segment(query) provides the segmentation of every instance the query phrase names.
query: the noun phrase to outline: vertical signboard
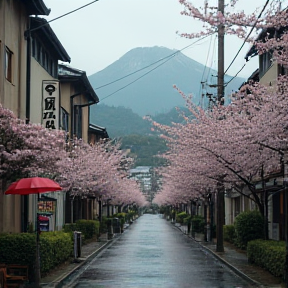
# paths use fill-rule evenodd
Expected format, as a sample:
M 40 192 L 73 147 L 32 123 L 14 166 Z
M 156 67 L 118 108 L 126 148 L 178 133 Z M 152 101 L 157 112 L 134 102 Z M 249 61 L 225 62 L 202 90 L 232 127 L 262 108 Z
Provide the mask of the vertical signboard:
M 42 87 L 43 85 L 42 94 L 42 123 L 45 128 L 52 129 L 59 129 L 59 96 L 60 96 L 59 89 L 59 82 L 55 80 L 43 80 L 43 82 Z

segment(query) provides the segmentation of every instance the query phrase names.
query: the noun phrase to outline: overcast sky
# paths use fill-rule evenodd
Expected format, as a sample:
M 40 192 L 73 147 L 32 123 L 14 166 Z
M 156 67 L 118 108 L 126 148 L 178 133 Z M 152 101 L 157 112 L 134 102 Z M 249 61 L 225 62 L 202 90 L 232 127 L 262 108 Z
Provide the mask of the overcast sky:
M 86 71 L 88 76 L 101 70 L 117 60 L 127 52 L 136 47 L 145 47 L 162 46 L 172 49 L 180 50 L 196 41 L 182 38 L 176 34 L 176 31 L 183 32 L 196 32 L 201 30 L 202 24 L 190 17 L 179 15 L 183 8 L 177 0 L 100 0 L 76 12 L 50 23 L 50 25 L 71 58 L 71 67 Z M 182 53 L 199 62 L 217 69 L 217 41 L 209 37 L 182 51 Z M 93 0 L 44 0 L 47 7 L 51 9 L 50 16 L 46 17 L 48 21 L 87 4 Z M 225 65 L 228 66 L 243 42 L 234 36 L 226 36 L 225 41 Z M 229 75 L 234 76 L 245 62 L 244 57 L 250 47 L 246 44 L 228 72 Z M 254 11 L 258 7 L 262 8 L 267 0 L 239 0 L 241 8 L 248 12 Z M 239 76 L 248 77 L 257 67 L 257 59 L 254 59 L 245 66 Z M 198 0 L 192 2 L 203 6 L 204 0 Z M 209 2 L 217 6 L 217 0 L 209 0 Z

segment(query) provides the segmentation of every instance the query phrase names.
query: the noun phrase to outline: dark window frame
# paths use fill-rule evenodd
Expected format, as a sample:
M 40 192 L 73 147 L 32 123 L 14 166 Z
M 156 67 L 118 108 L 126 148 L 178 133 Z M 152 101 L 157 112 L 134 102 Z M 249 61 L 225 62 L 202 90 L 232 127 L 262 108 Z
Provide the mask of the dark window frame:
M 61 106 L 60 113 L 60 128 L 65 131 L 68 132 L 69 130 L 69 113 L 62 107 Z
M 13 73 L 12 75 L 13 69 L 13 53 L 6 45 L 5 48 L 5 56 L 4 60 L 5 70 L 5 77 L 11 84 L 13 79 L 12 80 Z

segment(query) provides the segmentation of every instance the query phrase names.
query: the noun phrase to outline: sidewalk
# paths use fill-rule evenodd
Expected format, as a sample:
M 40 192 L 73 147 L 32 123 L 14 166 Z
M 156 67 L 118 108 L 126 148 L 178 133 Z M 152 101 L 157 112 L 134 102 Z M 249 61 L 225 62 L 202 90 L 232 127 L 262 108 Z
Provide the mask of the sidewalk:
M 81 253 L 81 257 L 75 261 L 71 260 L 64 263 L 59 267 L 53 271 L 52 271 L 46 276 L 41 279 L 41 287 L 51 288 L 54 287 L 61 287 L 64 280 L 77 270 L 88 261 L 93 259 L 93 257 L 97 255 L 100 251 L 109 245 L 114 239 L 108 241 L 107 235 L 103 234 L 97 241 L 93 241 L 89 243 L 82 246 Z
M 191 235 L 187 235 L 187 226 L 180 226 L 179 227 L 177 223 L 177 228 L 181 230 L 186 236 L 191 238 L 198 242 L 200 246 L 208 252 L 212 254 L 220 261 L 226 265 L 238 275 L 244 278 L 249 282 L 257 287 L 268 288 L 284 288 L 285 286 L 282 279 L 274 276 L 269 272 L 255 265 L 248 263 L 248 258 L 245 251 L 238 249 L 233 245 L 227 242 L 224 243 L 224 252 L 216 252 L 216 244 L 215 240 L 211 242 L 207 242 L 202 239 L 198 235 L 193 239 Z

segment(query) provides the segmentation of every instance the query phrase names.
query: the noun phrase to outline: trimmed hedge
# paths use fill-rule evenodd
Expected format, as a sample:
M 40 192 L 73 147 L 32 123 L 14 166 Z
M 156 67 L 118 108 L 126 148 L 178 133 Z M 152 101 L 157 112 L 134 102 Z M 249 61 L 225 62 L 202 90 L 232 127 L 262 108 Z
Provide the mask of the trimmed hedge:
M 29 280 L 33 279 L 34 274 L 34 266 L 36 255 L 36 235 L 29 233 L 16 233 L 14 234 L 0 234 L 0 263 L 11 264 L 28 265 L 29 269 Z M 73 242 L 69 233 L 59 232 L 42 232 L 40 235 L 40 260 L 41 274 L 44 275 L 52 269 L 56 267 L 73 255 Z
M 127 220 L 127 214 L 123 212 L 115 214 L 112 216 L 118 218 L 121 226 L 122 232 L 123 230 L 124 225 Z
M 176 222 L 182 224 L 184 223 L 184 219 L 188 217 L 188 214 L 185 212 L 181 212 L 177 214 L 176 215 Z
M 100 234 L 100 222 L 97 220 L 87 220 L 81 219 L 83 220 L 77 220 L 76 223 L 66 224 L 63 227 L 63 231 L 71 233 L 75 231 L 78 231 L 82 233 L 84 237 L 84 239 L 91 239 L 95 236 L 97 236 L 97 238 Z
M 95 236 L 99 236 L 100 223 L 96 220 L 78 220 L 76 221 L 76 225 L 77 231 L 83 232 L 82 233 L 86 240 L 87 239 L 92 239 L 94 235 Z
M 224 241 L 226 241 L 233 244 L 235 240 L 236 236 L 235 229 L 234 225 L 224 225 L 223 228 L 223 237 Z
M 257 265 L 263 268 L 268 271 L 272 274 L 277 277 L 284 277 L 285 260 L 286 250 L 286 246 L 285 241 L 265 240 L 261 240 L 259 239 L 248 242 L 247 251 L 248 261 Z
M 29 280 L 33 275 L 34 273 L 33 269 L 36 257 L 36 239 L 35 234 L 25 233 L 19 234 L 0 234 L 0 263 L 11 264 L 28 265 L 29 269 Z
M 46 232 L 41 234 L 40 241 L 41 269 L 41 273 L 46 273 L 55 267 L 64 262 L 70 257 L 73 256 L 73 242 L 69 233 L 59 232 Z
M 183 224 L 190 225 L 191 225 L 191 219 L 192 219 L 191 215 L 187 215 L 187 217 L 183 219 Z
M 261 215 L 259 211 L 254 210 L 254 211 L 243 212 L 238 215 L 235 219 L 234 226 L 235 226 L 236 236 L 235 242 L 234 242 L 236 246 L 242 249 L 246 249 L 248 241 L 259 239 L 264 239 L 264 219 L 262 215 Z
M 194 215 L 191 220 L 192 226 L 192 232 L 195 233 L 193 232 L 199 233 L 203 233 L 204 231 L 205 224 L 205 220 L 204 217 L 203 217 L 199 215 Z

